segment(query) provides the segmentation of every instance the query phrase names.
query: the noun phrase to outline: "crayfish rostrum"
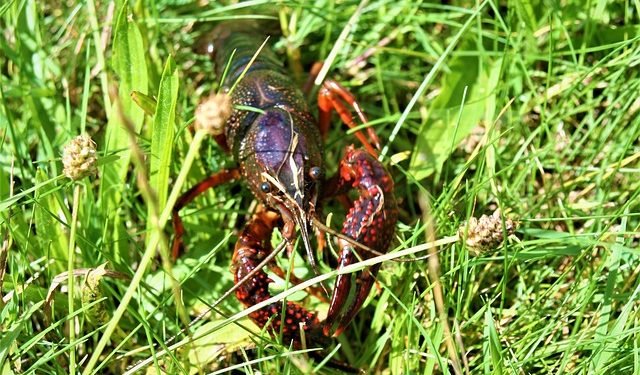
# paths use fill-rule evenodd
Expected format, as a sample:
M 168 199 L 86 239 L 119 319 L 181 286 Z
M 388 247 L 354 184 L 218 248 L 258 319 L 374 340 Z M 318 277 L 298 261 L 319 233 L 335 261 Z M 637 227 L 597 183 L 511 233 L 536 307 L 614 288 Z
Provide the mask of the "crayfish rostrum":
M 320 221 L 322 201 L 338 196 L 345 202 L 350 191 L 356 190 L 358 197 L 349 203 L 349 210 L 337 243 L 339 247 L 337 266 L 341 267 L 375 255 L 362 249 L 372 249 L 379 253 L 387 251 L 393 236 L 397 217 L 397 209 L 392 178 L 377 159 L 378 138 L 370 127 L 368 131 L 369 140 L 360 132 L 355 133 L 366 149 L 348 146 L 335 177 L 326 178 L 322 140 L 328 131 L 331 111 L 335 110 L 349 127 L 357 125 L 346 105 L 352 106 L 362 122 L 367 121 L 352 94 L 332 80 L 325 81 L 318 94 L 320 121 L 314 119 L 302 93 L 286 73 L 273 52 L 266 47 L 255 56 L 264 38 L 253 24 L 237 22 L 221 24 L 212 32 L 207 50 L 213 59 L 219 76 L 225 75 L 223 85 L 227 90 L 235 84 L 230 96 L 234 109 L 224 128 L 224 132 L 216 137 L 219 145 L 232 154 L 239 167 L 218 172 L 203 181 L 184 194 L 174 209 L 173 222 L 176 235 L 173 247 L 174 257 L 180 252 L 184 230 L 178 211 L 204 190 L 235 179 L 244 179 L 261 205 L 240 235 L 235 247 L 232 267 L 236 284 L 245 281 L 236 289 L 236 296 L 247 308 L 270 298 L 268 285 L 271 281 L 264 271 L 255 268 L 272 251 L 270 240 L 274 228 L 279 227 L 288 248 L 292 249 L 299 232 L 311 266 L 317 271 L 309 237 Z M 284 340 L 299 346 L 302 328 L 308 341 L 324 342 L 330 336 L 340 334 L 363 304 L 372 286 L 379 266 L 373 266 L 354 275 L 338 275 L 332 295 L 327 318 L 321 322 L 314 313 L 293 302 L 271 304 L 249 315 L 254 322 L 276 334 L 282 332 Z M 345 307 L 351 291 L 352 277 L 356 278 L 355 295 L 349 306 Z

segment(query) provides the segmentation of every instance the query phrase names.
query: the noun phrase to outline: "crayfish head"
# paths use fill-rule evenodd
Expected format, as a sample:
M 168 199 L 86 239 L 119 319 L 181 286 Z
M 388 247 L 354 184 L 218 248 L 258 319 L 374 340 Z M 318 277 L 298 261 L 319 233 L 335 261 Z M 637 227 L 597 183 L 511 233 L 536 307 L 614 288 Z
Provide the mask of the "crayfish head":
M 315 215 L 317 201 L 323 178 L 323 164 L 321 140 L 317 127 L 306 118 L 285 108 L 273 107 L 256 117 L 244 141 L 240 153 L 242 157 L 245 175 L 254 194 L 261 201 L 280 212 L 285 223 L 283 234 L 288 241 L 292 242 L 295 238 L 295 226 L 299 227 L 307 248 L 310 218 Z
M 247 139 L 253 149 L 252 160 L 244 163 L 246 172 L 250 177 L 252 189 L 258 198 L 281 213 L 284 223 L 282 234 L 290 245 L 295 241 L 297 225 L 310 263 L 315 273 L 319 273 L 311 246 L 309 237 L 311 218 L 315 217 L 319 192 L 323 178 L 323 161 L 320 135 L 318 129 L 311 119 L 285 108 L 274 107 L 257 117 Z

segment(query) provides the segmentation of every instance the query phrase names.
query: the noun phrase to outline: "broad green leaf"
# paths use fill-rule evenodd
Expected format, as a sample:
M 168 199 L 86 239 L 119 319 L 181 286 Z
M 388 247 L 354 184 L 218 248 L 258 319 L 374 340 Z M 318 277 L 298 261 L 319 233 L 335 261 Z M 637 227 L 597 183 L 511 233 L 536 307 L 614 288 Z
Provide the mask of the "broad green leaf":
M 533 0 L 520 0 L 511 3 L 515 8 L 516 13 L 519 19 L 526 25 L 528 30 L 532 33 L 536 31 L 538 24 L 537 18 L 534 9 L 539 9 L 540 6 L 539 1 Z
M 635 297 L 638 293 L 640 286 L 636 287 L 632 297 L 622 310 L 620 315 L 614 319 L 615 301 L 619 294 L 619 286 L 623 281 L 623 277 L 621 274 L 622 252 L 622 244 L 624 239 L 621 235 L 612 246 L 611 253 L 607 255 L 607 280 L 603 296 L 603 300 L 599 310 L 599 317 L 594 336 L 594 342 L 600 343 L 600 345 L 592 357 L 592 361 L 590 365 L 591 369 L 594 373 L 603 373 L 604 368 L 609 364 L 614 353 L 618 349 L 623 336 L 623 329 L 627 324 L 629 313 L 632 307 L 632 301 L 636 301 Z M 627 231 L 626 225 L 629 212 L 628 208 L 622 221 L 620 230 L 622 234 Z M 612 319 L 615 323 L 612 328 L 610 325 Z
M 130 120 L 136 131 L 139 131 L 144 119 L 144 112 L 136 106 L 130 96 L 131 91 L 147 92 L 147 69 L 145 59 L 143 41 L 139 30 L 134 21 L 129 19 L 127 3 L 125 3 L 121 10 L 115 27 L 112 63 L 119 81 L 119 100 L 122 106 L 123 115 Z M 119 191 L 125 178 L 130 161 L 129 142 L 127 131 L 118 113 L 117 103 L 115 103 L 106 131 L 105 142 L 103 146 L 106 153 L 119 150 L 120 159 L 113 163 L 105 165 L 103 173 L 101 197 L 108 199 L 115 207 L 120 199 Z
M 439 324 L 431 328 L 430 335 L 431 340 L 428 347 L 435 353 L 437 352 L 437 348 L 442 346 L 444 338 L 444 326 Z M 443 369 L 443 374 L 450 374 L 449 370 L 442 367 L 446 361 L 446 357 L 442 358 L 441 354 L 427 358 L 426 364 L 426 368 L 432 369 L 440 367 L 439 368 Z
M 460 141 L 470 134 L 473 128 L 479 125 L 485 114 L 493 114 L 494 110 L 488 110 L 487 106 L 496 104 L 492 94 L 500 81 L 491 75 L 493 68 L 502 64 L 501 59 L 492 63 L 486 59 L 481 62 L 482 57 L 460 55 L 455 58 L 449 66 L 449 71 L 443 78 L 442 89 L 439 95 L 431 104 L 427 121 L 423 124 L 415 146 L 410 165 L 410 172 L 419 180 L 441 170 L 443 164 Z M 470 41 L 462 44 L 461 49 L 471 48 Z M 491 117 L 486 121 L 494 121 Z
M 35 196 L 36 202 L 39 202 L 35 207 L 35 224 L 38 235 L 37 237 L 46 256 L 54 262 L 50 266 L 50 270 L 54 275 L 62 272 L 67 269 L 68 249 L 68 239 L 59 218 L 63 211 L 56 197 L 56 193 L 43 195 L 41 190 L 37 190 Z M 44 183 L 48 178 L 40 168 L 36 173 L 36 183 Z
M 601 344 L 598 351 L 598 355 L 595 356 L 596 373 L 601 373 L 604 368 L 611 363 L 611 359 L 615 352 L 619 350 L 622 341 L 628 338 L 627 336 L 632 335 L 628 332 L 636 331 L 637 323 L 635 319 L 637 316 L 637 303 L 640 292 L 640 284 L 638 284 L 631 295 L 626 301 L 615 321 L 607 338 L 598 340 Z M 625 334 L 624 330 L 625 326 L 629 328 Z
M 3 16 L 6 11 L 12 6 L 15 1 L 16 0 L 11 0 L 9 1 L 8 1 L 0 7 L 0 16 Z
M 38 82 L 40 86 L 48 83 L 50 74 L 56 75 L 55 64 L 48 60 L 42 49 L 44 43 L 41 36 L 41 27 L 40 6 L 38 2 L 31 1 L 22 3 L 16 22 L 15 34 L 17 39 L 16 50 L 19 54 L 16 56 L 21 63 L 23 79 L 28 77 L 28 82 Z M 43 157 L 49 159 L 49 167 L 52 174 L 57 174 L 57 164 L 52 161 L 57 156 L 54 150 L 54 142 L 56 138 L 56 123 L 50 109 L 51 101 L 46 95 L 47 90 L 33 90 L 29 88 L 26 95 L 21 96 L 25 112 L 29 114 L 33 120 L 34 129 L 38 135 L 39 141 L 42 145 Z M 20 155 L 20 157 L 28 157 L 28 155 Z
M 193 342 L 188 353 L 189 362 L 195 367 L 194 372 L 198 368 L 218 361 L 220 356 L 235 352 L 239 349 L 252 345 L 252 336 L 261 332 L 260 328 L 248 318 L 244 318 L 233 324 L 229 324 L 213 332 L 210 332 L 212 328 L 220 325 L 225 320 L 217 320 L 209 322 L 200 327 L 193 333 L 193 337 L 200 337 Z
M 606 0 L 598 0 L 592 14 L 592 18 L 606 24 L 610 22 L 610 17 L 607 11 L 607 6 L 610 1 Z
M 13 205 L 14 205 L 23 198 L 28 196 L 35 191 L 42 188 L 58 179 L 60 177 L 54 177 L 56 178 L 49 179 L 45 181 L 38 182 L 33 186 L 10 197 L 0 202 L 0 212 L 4 212 L 9 209 Z
M 574 45 L 579 45 L 584 43 L 586 47 L 594 49 L 613 49 L 617 44 L 632 40 L 640 35 L 640 25 L 635 24 L 620 26 L 613 26 L 606 24 L 595 24 L 593 27 L 593 36 L 585 40 L 586 37 L 582 35 L 578 35 L 573 38 Z
M 3 330 L 3 335 L 0 341 L 0 363 L 4 363 L 12 347 L 12 345 L 22 330 L 26 325 L 31 324 L 31 318 L 34 313 L 40 311 L 44 301 L 39 301 L 31 306 L 28 311 L 25 311 L 15 323 Z
M 178 80 L 178 73 L 173 59 L 169 56 L 163 72 L 160 84 L 155 116 L 151 133 L 150 180 L 151 186 L 155 191 L 157 195 L 159 209 L 161 210 L 166 203 L 168 194 L 169 178 L 173 145 L 173 139 L 175 132 L 175 116 L 179 81 Z

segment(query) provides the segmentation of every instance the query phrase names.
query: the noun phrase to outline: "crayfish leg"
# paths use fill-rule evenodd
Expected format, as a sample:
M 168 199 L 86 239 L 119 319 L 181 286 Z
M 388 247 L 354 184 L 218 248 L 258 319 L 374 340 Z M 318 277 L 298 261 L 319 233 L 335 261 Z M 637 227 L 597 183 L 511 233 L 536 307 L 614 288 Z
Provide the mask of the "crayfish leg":
M 263 270 L 255 271 L 259 264 L 271 251 L 270 240 L 274 227 L 280 222 L 280 215 L 272 211 L 258 211 L 244 229 L 236 244 L 232 261 L 232 266 L 235 284 L 242 283 L 236 291 L 236 298 L 247 308 L 271 298 L 269 290 L 269 285 L 272 281 Z M 301 347 L 301 341 L 300 326 L 304 330 L 307 341 L 318 343 L 325 343 L 326 337 L 321 334 L 321 325 L 316 315 L 303 307 L 291 301 L 287 301 L 285 306 L 280 302 L 274 302 L 250 314 L 249 317 L 261 328 L 265 328 L 275 336 L 282 332 L 283 338 L 286 342 L 293 342 L 296 347 Z
M 396 201 L 393 192 L 393 182 L 389 174 L 379 162 L 369 153 L 349 146 L 340 166 L 337 194 L 349 189 L 355 189 L 358 193 L 359 197 L 354 201 L 343 226 L 342 233 L 359 243 L 379 252 L 386 252 L 391 242 L 395 229 L 398 211 Z M 373 284 L 379 264 L 356 273 L 355 297 L 350 306 L 345 309 L 344 306 L 350 294 L 352 282 L 352 275 L 348 274 L 338 275 L 323 331 L 328 336 L 335 322 L 339 322 L 333 336 L 341 333 L 364 303 Z M 340 249 L 338 269 L 353 263 L 357 260 L 356 254 L 362 259 L 367 259 L 376 255 L 358 248 L 346 240 L 340 239 L 338 242 Z
M 347 89 L 334 80 L 325 80 L 318 93 L 319 121 L 319 126 L 321 134 L 325 137 L 329 129 L 331 117 L 331 111 L 334 110 L 338 113 L 343 122 L 350 128 L 354 128 L 358 125 L 344 103 L 346 103 L 352 107 L 363 124 L 366 124 L 368 121 L 359 104 L 352 93 Z M 373 128 L 368 127 L 367 130 L 371 143 L 366 138 L 361 131 L 356 131 L 355 135 L 369 153 L 375 157 L 379 154 L 375 151 L 380 149 L 380 142 Z
M 198 196 L 202 194 L 209 189 L 231 181 L 240 178 L 241 175 L 239 169 L 235 168 L 234 169 L 224 170 L 218 172 L 208 177 L 191 188 L 179 197 L 172 210 L 172 223 L 174 230 L 174 237 L 172 245 L 172 258 L 175 261 L 183 251 L 184 247 L 183 238 L 185 232 L 183 223 L 181 217 L 180 219 L 179 211 L 194 200 Z
M 310 93 L 314 84 L 314 82 L 323 66 L 323 63 L 319 61 L 316 61 L 312 66 L 309 72 L 307 79 L 302 88 L 302 92 L 303 92 L 305 96 L 309 96 Z

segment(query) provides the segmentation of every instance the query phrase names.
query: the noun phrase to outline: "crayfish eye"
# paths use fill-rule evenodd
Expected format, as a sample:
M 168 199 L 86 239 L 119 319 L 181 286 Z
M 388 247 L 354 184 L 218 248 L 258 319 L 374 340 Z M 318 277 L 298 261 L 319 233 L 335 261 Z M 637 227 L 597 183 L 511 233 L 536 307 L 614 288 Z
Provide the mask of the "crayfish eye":
M 310 167 L 309 173 L 310 177 L 315 180 L 321 177 L 322 173 L 321 167 L 315 166 L 311 168 Z
M 269 193 L 271 190 L 271 184 L 267 182 L 262 182 L 260 186 L 260 190 L 264 193 Z

